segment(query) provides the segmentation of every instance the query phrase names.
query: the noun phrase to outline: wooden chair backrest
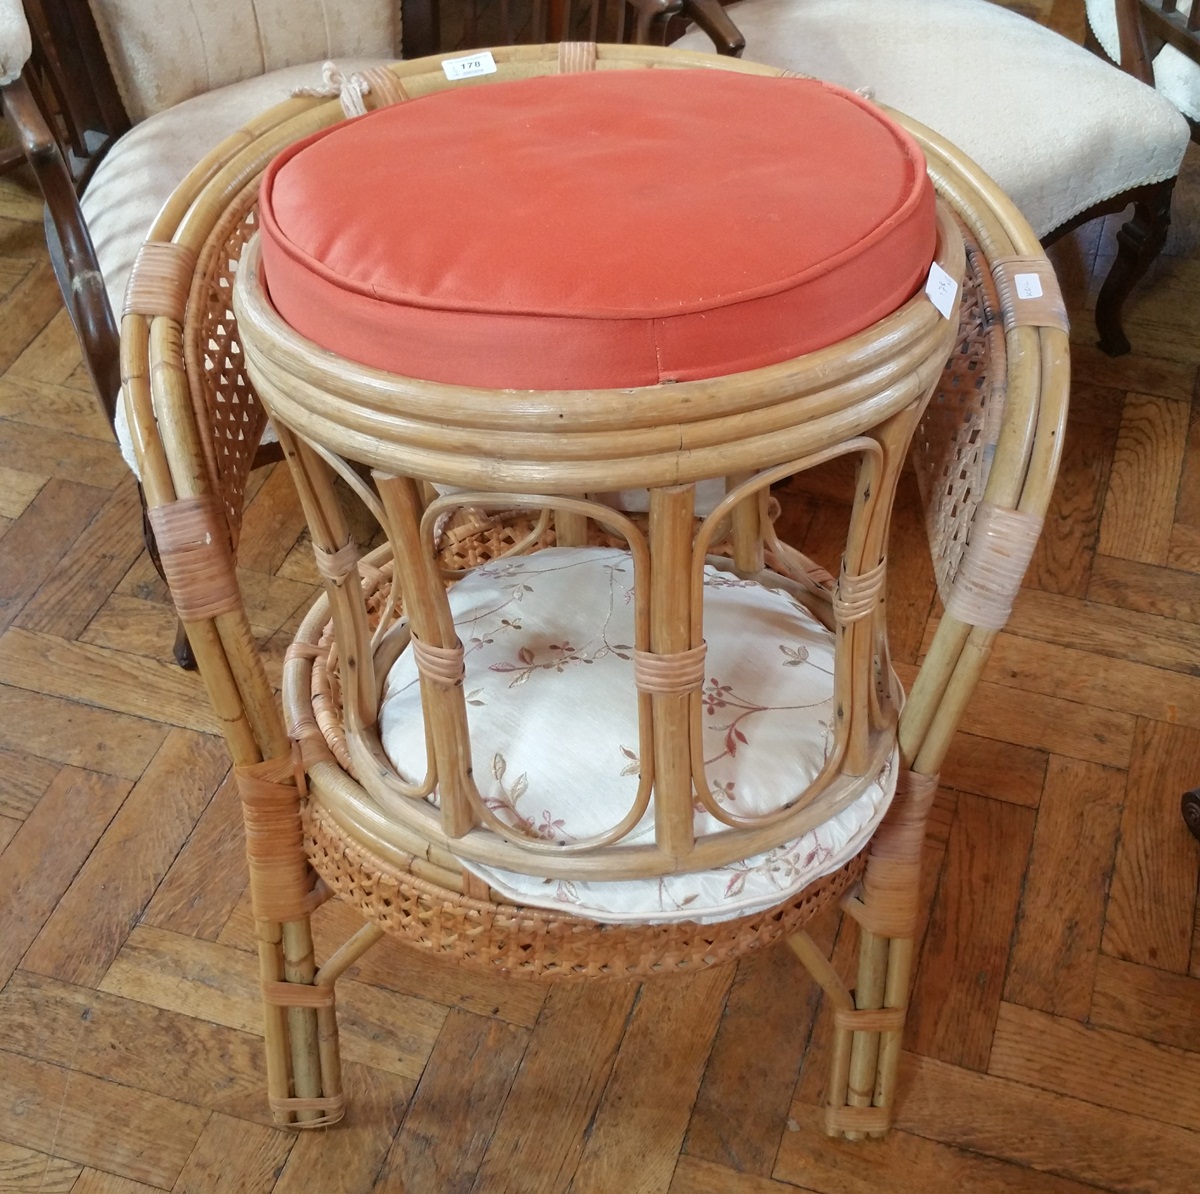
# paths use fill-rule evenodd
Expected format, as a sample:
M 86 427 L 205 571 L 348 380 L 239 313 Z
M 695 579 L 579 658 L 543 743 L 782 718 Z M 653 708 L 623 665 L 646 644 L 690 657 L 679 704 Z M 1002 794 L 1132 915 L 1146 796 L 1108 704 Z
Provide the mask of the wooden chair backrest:
M 1182 9 L 1177 0 L 1116 0 L 1116 6 L 1122 65 L 1143 82 L 1154 86 L 1152 62 L 1164 45 L 1169 44 L 1196 63 L 1200 64 L 1200 4 L 1185 0 Z

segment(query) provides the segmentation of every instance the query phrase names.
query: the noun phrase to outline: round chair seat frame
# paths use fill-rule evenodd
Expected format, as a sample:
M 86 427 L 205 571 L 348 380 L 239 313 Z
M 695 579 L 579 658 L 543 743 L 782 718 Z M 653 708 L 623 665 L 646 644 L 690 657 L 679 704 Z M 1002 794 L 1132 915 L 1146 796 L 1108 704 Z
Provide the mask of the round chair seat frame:
M 305 96 L 273 109 L 202 161 L 159 214 L 132 280 L 122 323 L 123 396 L 168 580 L 236 766 L 243 802 L 265 1012 L 268 1096 L 277 1121 L 301 1127 L 331 1123 L 344 1113 L 334 996 L 335 980 L 386 931 L 451 960 L 533 977 L 639 976 L 724 962 L 783 937 L 824 988 L 835 1012 L 826 1127 L 853 1138 L 884 1133 L 890 1121 L 919 912 L 920 848 L 942 758 L 1029 561 L 1057 470 L 1068 380 L 1065 321 L 1052 272 L 1024 219 L 976 166 L 934 133 L 892 112 L 922 146 L 941 203 L 942 266 L 967 283 L 956 319 L 943 320 L 922 297 L 851 343 L 733 378 L 660 387 L 644 418 L 630 418 L 629 392 L 538 395 L 563 435 L 531 432 L 529 397 L 468 394 L 330 362 L 243 302 L 255 282 L 253 252 L 237 263 L 254 223 L 258 176 L 278 150 L 342 117 L 337 102 Z M 335 480 L 367 496 L 408 543 L 394 554 L 403 592 L 444 590 L 432 543 L 460 506 L 486 512 L 544 509 L 560 544 L 583 544 L 598 522 L 638 551 L 636 525 L 572 494 L 649 484 L 652 488 L 647 550 L 657 558 L 676 543 L 727 547 L 741 576 L 777 567 L 876 677 L 840 695 L 857 710 L 838 740 L 840 772 L 863 776 L 886 742 L 898 742 L 902 768 L 896 798 L 866 851 L 777 908 L 715 925 L 604 924 L 499 900 L 456 859 L 488 836 L 491 861 L 523 858 L 530 874 L 563 865 L 489 830 L 463 782 L 455 794 L 453 716 L 434 714 L 441 808 L 414 799 L 411 823 L 364 815 L 373 803 L 334 754 L 328 714 L 313 703 L 314 666 L 330 668 L 328 622 L 339 645 L 335 709 L 353 768 L 361 775 L 378 757 L 369 746 L 381 675 L 414 635 L 431 651 L 453 651 L 453 634 L 431 614 L 439 600 L 406 608 L 407 634 L 398 634 L 395 604 L 371 627 L 366 603 L 382 557 L 359 558 L 347 528 L 326 513 Z M 883 568 L 891 496 L 911 437 L 945 612 L 904 706 L 886 654 L 885 602 L 876 596 L 864 618 L 837 613 L 838 584 L 773 536 L 768 510 L 771 483 L 854 442 L 860 480 L 879 481 L 879 506 L 867 509 L 840 580 Z M 248 462 L 265 422 L 269 405 L 300 489 L 327 588 L 287 653 L 282 716 L 246 618 L 233 567 Z M 647 47 L 518 46 L 493 50 L 499 80 L 573 69 L 695 68 L 785 74 L 759 65 Z M 690 829 L 692 761 L 670 755 L 687 736 L 689 698 L 657 695 L 656 769 L 688 797 L 651 850 L 709 865 Z M 859 970 L 852 992 L 803 930 L 809 917 L 836 899 L 859 923 Z M 318 968 L 313 959 L 310 913 L 332 893 L 352 902 L 368 923 Z M 395 64 L 369 105 L 452 85 L 435 58 Z M 504 475 L 454 449 L 465 425 L 502 433 Z M 652 610 L 644 651 L 675 656 L 695 649 L 698 623 L 666 637 Z M 693 481 L 725 476 L 729 495 L 712 519 L 694 522 Z M 825 817 L 847 793 L 830 782 L 786 815 Z M 745 843 L 780 840 L 784 823 L 728 830 Z M 428 482 L 466 486 L 468 496 L 436 498 Z M 660 598 L 697 608 L 687 583 Z M 373 469 L 371 488 L 340 456 Z M 510 529 L 502 551 L 530 548 Z M 634 861 L 632 873 L 661 873 L 661 864 Z M 460 537 L 469 552 L 481 536 L 469 525 Z M 573 867 L 605 853 L 578 853 Z

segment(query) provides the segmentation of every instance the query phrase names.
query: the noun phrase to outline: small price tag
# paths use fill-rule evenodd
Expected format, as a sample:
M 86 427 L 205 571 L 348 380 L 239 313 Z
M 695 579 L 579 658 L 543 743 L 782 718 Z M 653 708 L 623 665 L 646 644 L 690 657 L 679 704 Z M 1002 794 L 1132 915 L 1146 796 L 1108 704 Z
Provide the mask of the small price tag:
M 931 265 L 925 292 L 935 307 L 945 319 L 950 317 L 958 290 L 958 283 L 935 261 Z
M 474 76 L 496 73 L 497 67 L 492 54 L 488 50 L 467 56 L 443 60 L 442 66 L 447 79 L 455 81 Z
M 1014 284 L 1017 297 L 1023 299 L 1034 299 L 1043 297 L 1043 289 L 1038 275 L 1028 273 L 1015 275 Z

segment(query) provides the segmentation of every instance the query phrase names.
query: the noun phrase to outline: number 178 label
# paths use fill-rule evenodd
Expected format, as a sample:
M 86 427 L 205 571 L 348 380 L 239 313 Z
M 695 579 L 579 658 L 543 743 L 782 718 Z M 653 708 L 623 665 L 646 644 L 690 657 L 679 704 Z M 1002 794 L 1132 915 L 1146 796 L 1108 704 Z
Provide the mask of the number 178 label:
M 443 60 L 442 66 L 445 74 L 449 80 L 454 81 L 474 76 L 496 73 L 497 67 L 492 55 L 488 50 L 483 52 L 457 58 Z

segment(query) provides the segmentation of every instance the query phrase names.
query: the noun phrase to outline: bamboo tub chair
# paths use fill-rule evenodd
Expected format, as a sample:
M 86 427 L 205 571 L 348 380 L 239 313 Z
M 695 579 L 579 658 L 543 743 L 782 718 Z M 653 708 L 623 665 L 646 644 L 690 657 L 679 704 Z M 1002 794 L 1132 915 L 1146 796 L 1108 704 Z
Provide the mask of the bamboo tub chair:
M 532 978 L 644 977 L 731 961 L 747 951 L 785 939 L 834 1004 L 836 1026 L 826 1128 L 853 1138 L 884 1134 L 890 1121 L 918 920 L 920 849 L 940 765 L 1031 555 L 1057 472 L 1069 377 L 1065 320 L 1052 272 L 1027 222 L 977 167 L 935 133 L 892 112 L 920 143 L 942 205 L 940 260 L 965 281 L 956 321 L 940 320 L 920 295 L 853 345 L 742 376 L 783 395 L 820 403 L 838 379 L 853 384 L 855 351 L 904 391 L 893 420 L 832 447 L 785 428 L 785 464 L 757 469 L 740 442 L 717 447 L 709 473 L 732 473 L 730 497 L 697 531 L 679 487 L 652 496 L 651 551 L 680 564 L 661 595 L 687 606 L 693 553 L 727 540 L 724 576 L 756 577 L 766 563 L 838 633 L 840 698 L 848 709 L 834 754 L 851 771 L 898 748 L 898 794 L 866 849 L 778 905 L 717 923 L 614 924 L 509 900 L 459 861 L 468 855 L 542 873 L 655 873 L 654 850 L 574 853 L 565 862 L 487 817 L 469 797 L 463 691 L 440 580 L 482 562 L 553 544 L 641 539 L 635 518 L 568 496 L 581 473 L 560 476 L 538 500 L 496 492 L 441 496 L 404 478 L 398 441 L 377 449 L 375 490 L 330 447 L 296 434 L 295 363 L 321 384 L 355 388 L 277 320 L 258 294 L 254 250 L 238 263 L 255 226 L 258 176 L 279 149 L 342 118 L 337 102 L 298 98 L 267 113 L 192 175 L 158 217 L 122 322 L 122 386 L 147 497 L 175 599 L 232 754 L 242 792 L 266 1021 L 269 1099 L 277 1122 L 303 1128 L 334 1122 L 343 1112 L 334 993 L 335 980 L 387 931 L 445 959 Z M 264 385 L 303 499 L 327 588 L 305 619 L 284 664 L 282 713 L 254 644 L 233 571 L 242 489 L 210 447 L 214 406 L 239 405 L 251 441 L 267 420 L 250 375 Z M 887 660 L 885 604 L 879 597 L 891 492 L 912 429 L 944 615 L 906 701 Z M 797 464 L 847 450 L 863 453 L 841 584 L 773 534 L 768 486 Z M 373 735 L 378 675 L 421 638 L 423 686 L 443 796 L 441 808 L 363 788 L 379 758 Z M 694 679 L 637 698 L 666 732 L 643 744 L 664 782 L 661 805 L 688 810 L 663 832 L 681 855 L 693 849 L 687 732 L 699 698 Z M 849 988 L 803 930 L 810 917 L 837 899 L 861 927 L 858 980 Z M 367 923 L 327 960 L 314 964 L 309 915 L 331 893 L 353 903 Z M 668 50 L 601 46 L 597 56 L 607 67 L 688 66 L 779 76 L 778 69 Z M 389 540 L 360 559 L 343 520 L 334 473 L 389 525 Z M 494 49 L 498 80 L 558 71 L 559 47 Z M 782 840 L 811 810 L 802 797 L 768 824 L 733 830 L 757 846 Z M 411 95 L 448 85 L 437 57 L 388 68 Z M 686 654 L 693 630 L 666 627 L 653 612 L 637 646 Z M 874 590 L 854 592 L 855 572 L 875 571 Z M 401 578 L 405 617 L 397 615 L 392 568 Z M 845 773 L 813 798 L 828 800 Z

